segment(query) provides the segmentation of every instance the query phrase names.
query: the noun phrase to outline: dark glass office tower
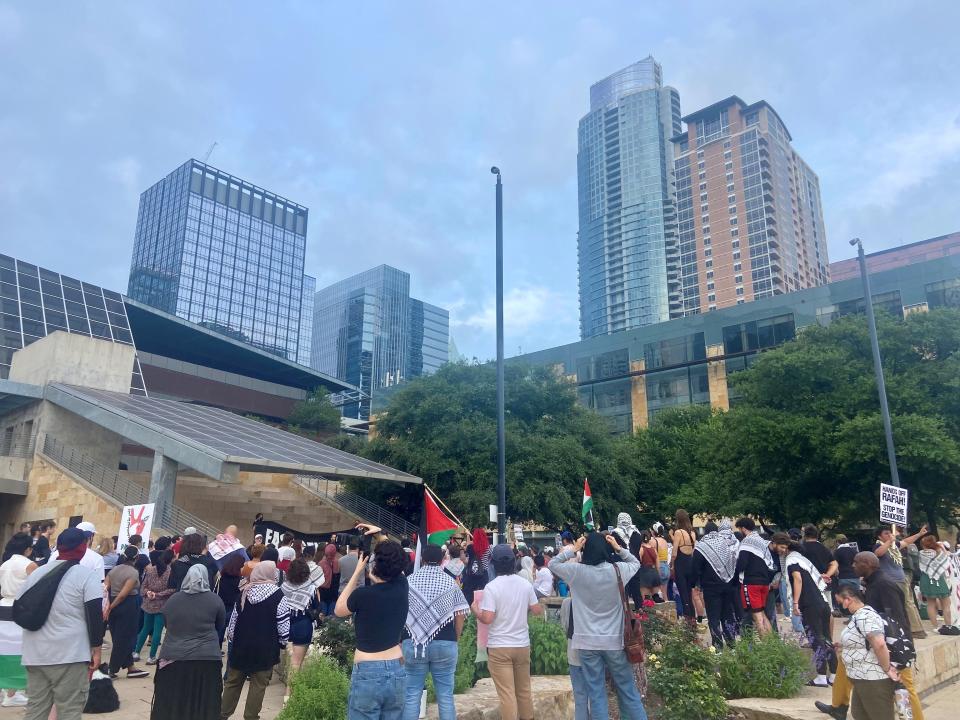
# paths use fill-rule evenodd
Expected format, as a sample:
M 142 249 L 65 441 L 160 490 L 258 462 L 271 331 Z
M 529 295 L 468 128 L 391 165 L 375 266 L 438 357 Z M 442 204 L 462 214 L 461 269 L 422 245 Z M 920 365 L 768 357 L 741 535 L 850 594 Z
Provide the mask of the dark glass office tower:
M 377 389 L 395 385 L 409 379 L 432 373 L 447 361 L 449 352 L 449 312 L 409 296 L 410 274 L 386 265 L 382 265 L 317 291 L 314 304 L 312 367 L 354 384 L 371 397 Z M 370 409 L 369 399 L 342 406 L 344 417 L 368 420 Z
M 301 338 L 309 345 L 309 330 L 301 326 L 301 308 L 305 292 L 309 292 L 311 279 L 304 275 L 304 267 L 308 209 L 300 205 L 198 161 L 190 160 L 141 194 L 128 290 L 129 297 L 292 361 L 304 361 L 307 351 L 300 350 Z M 309 313 L 303 313 L 303 323 L 310 324 Z

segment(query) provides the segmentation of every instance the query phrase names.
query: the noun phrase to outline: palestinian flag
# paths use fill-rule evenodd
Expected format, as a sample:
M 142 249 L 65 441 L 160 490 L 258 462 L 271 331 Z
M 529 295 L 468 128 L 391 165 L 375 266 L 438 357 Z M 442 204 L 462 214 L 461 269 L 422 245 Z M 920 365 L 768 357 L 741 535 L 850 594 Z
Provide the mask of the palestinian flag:
M 424 488 L 423 508 L 421 515 L 420 528 L 417 538 L 417 548 L 415 558 L 415 569 L 419 569 L 422 544 L 424 538 L 428 544 L 443 546 L 449 539 L 458 529 L 458 525 L 444 514 L 428 489 Z
M 585 477 L 584 486 L 582 508 L 582 519 L 585 525 L 588 530 L 594 530 L 593 506 L 593 502 L 591 493 L 587 479 Z

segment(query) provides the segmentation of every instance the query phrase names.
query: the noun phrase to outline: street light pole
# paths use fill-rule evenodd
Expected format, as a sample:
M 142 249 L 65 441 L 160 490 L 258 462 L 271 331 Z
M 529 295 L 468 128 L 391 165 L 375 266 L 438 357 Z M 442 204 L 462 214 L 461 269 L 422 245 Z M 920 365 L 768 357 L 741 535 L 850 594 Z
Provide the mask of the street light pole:
M 873 305 L 868 272 L 862 243 L 859 238 L 855 238 L 850 241 L 850 245 L 856 245 L 858 249 L 858 259 L 864 294 L 864 299 L 871 343 L 875 373 L 885 434 L 886 444 L 892 485 L 900 488 L 900 483 L 890 417 L 883 373 Z
M 504 543 L 506 536 L 506 492 L 505 469 L 505 403 L 504 370 L 504 327 L 503 304 L 503 245 L 502 186 L 500 170 L 496 167 L 492 167 L 490 172 L 496 175 L 496 299 L 497 365 L 497 432 L 498 466 L 498 501 L 497 510 L 498 540 Z

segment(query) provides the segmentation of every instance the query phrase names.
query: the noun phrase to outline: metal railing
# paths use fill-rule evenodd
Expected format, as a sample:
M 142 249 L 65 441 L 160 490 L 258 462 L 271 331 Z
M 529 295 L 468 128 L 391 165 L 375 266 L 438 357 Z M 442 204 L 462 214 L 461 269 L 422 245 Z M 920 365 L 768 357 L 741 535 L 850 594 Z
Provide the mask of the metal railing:
M 27 438 L 19 438 L 15 439 L 6 437 L 0 438 L 0 456 L 32 459 L 35 451 L 36 433 Z
M 343 489 L 338 482 L 319 476 L 296 475 L 295 480 L 300 486 L 343 510 L 379 527 L 389 535 L 399 538 L 408 538 L 419 531 L 417 526 L 360 496 Z
M 44 439 L 42 454 L 68 471 L 102 491 L 119 502 L 122 506 L 148 503 L 148 492 L 146 488 L 99 463 L 79 450 L 64 444 L 49 434 Z M 174 505 L 162 503 L 158 515 L 154 519 L 154 526 L 175 532 L 181 532 L 186 528 L 192 526 L 209 538 L 214 538 L 219 531 L 198 517 Z

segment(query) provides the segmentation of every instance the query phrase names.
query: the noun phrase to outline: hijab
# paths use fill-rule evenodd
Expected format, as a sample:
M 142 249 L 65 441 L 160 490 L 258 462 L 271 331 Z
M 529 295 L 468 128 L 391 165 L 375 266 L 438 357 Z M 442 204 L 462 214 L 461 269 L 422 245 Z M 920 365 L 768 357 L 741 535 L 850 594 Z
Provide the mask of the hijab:
M 26 570 L 33 561 L 27 556 L 20 554 L 15 554 L 0 566 L 0 590 L 2 599 L 13 601 L 16 597 L 29 576 Z
M 259 562 L 253 569 L 248 582 L 241 592 L 240 605 L 241 611 L 245 604 L 248 592 L 253 586 L 271 584 L 276 585 L 277 581 L 277 572 L 276 563 L 268 560 Z
M 210 592 L 209 575 L 205 566 L 201 564 L 197 564 L 190 567 L 181 586 L 180 592 L 188 594 L 197 594 L 206 592 Z
M 528 556 L 524 556 L 521 560 L 521 569 L 517 574 L 533 584 L 534 580 L 534 560 Z
M 582 553 L 581 562 L 588 565 L 599 565 L 609 560 L 610 554 L 610 547 L 601 533 L 597 532 L 592 532 L 588 534 Z

